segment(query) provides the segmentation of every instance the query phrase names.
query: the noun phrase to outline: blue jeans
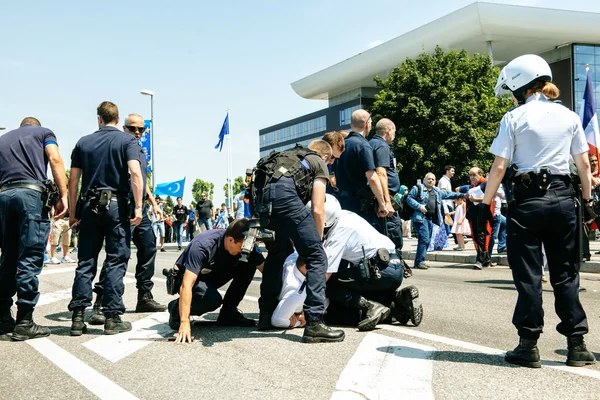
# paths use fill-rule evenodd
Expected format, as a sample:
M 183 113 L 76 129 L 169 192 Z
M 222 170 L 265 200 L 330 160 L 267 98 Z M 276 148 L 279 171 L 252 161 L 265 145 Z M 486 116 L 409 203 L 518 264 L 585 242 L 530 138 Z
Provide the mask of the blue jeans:
M 499 215 L 494 216 L 493 224 L 492 233 L 490 240 L 489 249 L 490 256 L 492 253 L 496 238 L 498 238 L 498 250 L 506 248 L 506 227 L 507 223 L 506 219 L 503 215 L 499 214 Z
M 177 236 L 177 243 L 180 248 L 182 245 L 183 237 L 184 223 L 174 222 L 173 226 Z
M 418 242 L 414 265 L 415 267 L 425 262 L 426 253 L 430 243 L 432 235 L 433 229 L 433 224 L 432 220 L 428 218 L 424 218 L 421 222 L 417 221 L 413 221 L 413 226 L 418 236 Z
M 213 227 L 211 218 L 199 218 L 198 221 L 198 228 L 200 229 L 203 224 L 206 228 L 206 230 L 211 230 Z
M 0 193 L 0 247 L 2 251 L 0 262 L 0 313 L 8 312 L 13 303 L 12 297 L 16 294 L 18 298 L 16 302 L 19 313 L 27 312 L 34 308 L 39 298 L 39 284 L 38 277 L 43 267 L 44 252 L 50 231 L 50 222 L 46 212 L 45 216 L 42 210 L 41 193 L 31 189 L 19 188 L 13 188 Z

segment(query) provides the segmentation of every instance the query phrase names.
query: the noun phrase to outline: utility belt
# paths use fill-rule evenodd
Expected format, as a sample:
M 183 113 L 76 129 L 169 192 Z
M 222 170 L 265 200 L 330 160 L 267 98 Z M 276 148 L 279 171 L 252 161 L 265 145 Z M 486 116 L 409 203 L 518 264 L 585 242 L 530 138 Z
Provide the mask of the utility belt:
M 539 173 L 531 172 L 516 176 L 513 181 L 514 198 L 518 201 L 530 198 L 543 197 L 553 182 L 564 182 L 566 186 L 570 186 L 572 181 L 569 175 L 551 175 L 548 170 L 543 170 Z
M 372 217 L 377 215 L 378 205 L 377 201 L 371 190 L 369 186 L 366 186 L 356 191 L 346 191 L 344 190 L 340 191 L 340 197 L 353 197 L 357 199 L 359 203 L 359 209 L 361 216 Z
M 103 190 L 97 189 L 89 189 L 84 195 L 80 195 L 76 207 L 76 213 L 75 217 L 80 220 L 83 206 L 87 203 L 93 213 L 98 215 L 107 212 L 110 208 L 111 201 L 118 201 L 121 199 L 128 201 L 127 197 L 118 195 L 107 189 Z
M 25 181 L 17 181 L 8 183 L 0 188 L 0 192 L 3 192 L 12 189 L 22 188 L 36 191 L 42 194 L 41 198 L 42 204 L 42 212 L 47 213 L 55 206 L 59 198 L 59 189 L 53 181 L 48 179 L 40 183 L 37 183 Z
M 358 269 L 360 281 L 361 280 L 365 282 L 379 280 L 381 277 L 381 271 L 388 267 L 392 259 L 398 259 L 397 254 L 389 254 L 388 250 L 380 247 L 374 257 L 370 258 L 366 257 L 363 246 L 363 258 L 356 264 L 351 264 L 351 268 L 353 267 Z

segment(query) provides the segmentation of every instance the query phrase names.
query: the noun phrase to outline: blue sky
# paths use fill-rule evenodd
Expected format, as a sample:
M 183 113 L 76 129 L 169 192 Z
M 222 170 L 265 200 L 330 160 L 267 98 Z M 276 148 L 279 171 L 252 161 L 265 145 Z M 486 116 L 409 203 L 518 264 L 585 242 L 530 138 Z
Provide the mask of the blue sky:
M 271 125 L 326 107 L 328 102 L 302 99 L 291 89 L 290 83 L 467 5 L 473 1 L 429 0 L 425 8 L 419 2 L 390 0 L 374 1 L 334 0 L 291 2 L 269 0 L 208 2 L 194 1 L 116 1 L 90 2 L 58 1 L 3 1 L 0 7 L 0 125 L 13 130 L 24 116 L 34 116 L 56 133 L 66 166 L 70 165 L 70 153 L 78 138 L 97 130 L 95 110 L 100 101 L 111 100 L 119 106 L 122 119 L 129 113 L 139 113 L 150 119 L 150 99 L 138 93 L 143 89 L 155 91 L 155 142 L 156 184 L 187 177 L 184 202 L 191 202 L 191 184 L 197 177 L 215 183 L 215 203 L 224 200 L 222 188 L 227 176 L 226 154 L 213 149 L 227 110 L 231 109 L 230 126 L 233 148 L 233 176 L 241 175 L 258 160 L 258 130 Z M 586 0 L 577 2 L 528 0 L 500 2 L 505 3 L 600 12 L 600 2 Z

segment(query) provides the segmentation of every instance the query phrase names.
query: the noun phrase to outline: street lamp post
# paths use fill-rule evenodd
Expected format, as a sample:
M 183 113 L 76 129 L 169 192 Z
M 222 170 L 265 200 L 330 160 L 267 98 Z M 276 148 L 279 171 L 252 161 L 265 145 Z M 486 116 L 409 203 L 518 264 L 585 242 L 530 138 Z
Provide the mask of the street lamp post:
M 151 100 L 151 150 L 152 172 L 152 190 L 154 191 L 156 190 L 155 181 L 155 173 L 156 169 L 155 160 L 156 157 L 154 151 L 154 139 L 155 131 L 153 115 L 154 92 L 147 90 L 142 90 L 140 93 L 143 95 L 150 96 Z

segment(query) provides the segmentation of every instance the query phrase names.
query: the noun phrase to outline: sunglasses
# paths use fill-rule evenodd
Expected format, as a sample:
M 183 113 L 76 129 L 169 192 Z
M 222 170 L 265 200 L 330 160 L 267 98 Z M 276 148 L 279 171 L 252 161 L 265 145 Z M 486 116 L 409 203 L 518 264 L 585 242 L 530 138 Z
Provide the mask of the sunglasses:
M 135 133 L 144 133 L 146 129 L 145 127 L 126 126 L 125 126 L 130 132 Z

